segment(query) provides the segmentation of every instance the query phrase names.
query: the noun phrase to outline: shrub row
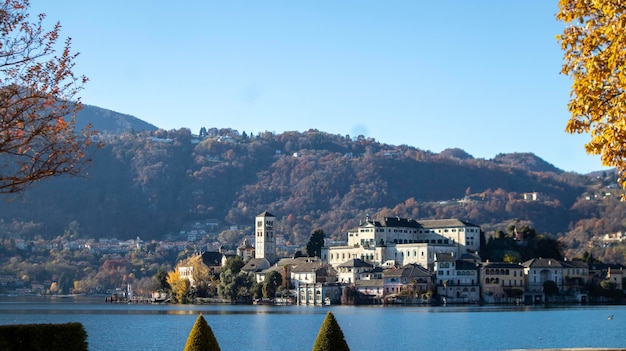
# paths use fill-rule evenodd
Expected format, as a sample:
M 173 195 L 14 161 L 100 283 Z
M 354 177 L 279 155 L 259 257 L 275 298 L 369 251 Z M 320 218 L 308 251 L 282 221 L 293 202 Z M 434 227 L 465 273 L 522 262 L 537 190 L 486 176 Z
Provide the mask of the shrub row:
M 87 334 L 82 324 L 74 322 L 75 323 L 53 324 L 35 324 L 13 325 L 6 325 L 0 326 L 0 350 L 7 351 L 21 351 L 25 350 L 36 351 L 88 351 Z

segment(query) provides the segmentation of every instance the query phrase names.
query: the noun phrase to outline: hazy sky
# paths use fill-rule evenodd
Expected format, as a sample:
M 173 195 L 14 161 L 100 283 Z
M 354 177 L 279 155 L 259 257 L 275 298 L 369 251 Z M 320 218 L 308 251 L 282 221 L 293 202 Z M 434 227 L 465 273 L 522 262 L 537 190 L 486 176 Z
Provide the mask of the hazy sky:
M 437 153 L 447 148 L 461 148 L 475 157 L 490 159 L 499 153 L 531 152 L 564 170 L 583 173 L 603 169 L 599 158 L 586 155 L 583 146 L 590 136 L 565 134 L 571 80 L 559 74 L 564 56 L 554 36 L 561 32 L 562 24 L 556 21 L 557 1 L 534 0 L 514 1 L 323 1 L 192 1 L 180 3 L 154 0 L 60 1 L 31 0 L 32 13 L 46 13 L 49 25 L 61 21 L 63 37 L 72 37 L 74 50 L 80 52 L 75 70 L 91 79 L 81 94 L 84 103 L 130 114 L 166 130 L 186 127 L 196 134 L 201 127 L 233 128 L 246 133 L 318 130 L 338 135 L 363 135 L 391 145 L 406 144 Z

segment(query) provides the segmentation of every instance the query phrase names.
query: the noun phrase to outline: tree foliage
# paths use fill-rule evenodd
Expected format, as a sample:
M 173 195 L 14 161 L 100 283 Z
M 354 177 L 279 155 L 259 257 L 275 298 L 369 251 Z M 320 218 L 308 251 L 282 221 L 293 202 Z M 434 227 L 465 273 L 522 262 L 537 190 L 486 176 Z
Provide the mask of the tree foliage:
M 566 126 L 566 131 L 572 133 L 590 133 L 591 139 L 584 147 L 589 154 L 600 155 L 604 165 L 617 167 L 620 175 L 622 187 L 626 187 L 626 72 L 626 36 L 626 6 L 620 1 L 560 0 L 557 18 L 566 25 L 562 35 L 557 37 L 564 52 L 564 63 L 561 72 L 572 79 L 571 99 L 568 105 L 571 117 Z
M 171 297 L 173 302 L 178 303 L 182 303 L 184 304 L 190 302 L 190 295 L 191 289 L 189 280 L 180 276 L 178 269 L 174 267 L 174 270 L 169 272 L 167 276 L 167 282 L 171 289 Z
M 234 303 L 238 301 L 247 301 L 252 299 L 252 293 L 251 289 L 253 285 L 252 277 L 241 271 L 243 264 L 243 260 L 238 255 L 227 259 L 225 264 L 220 273 L 220 281 L 218 287 L 218 293 L 221 298 L 228 300 Z
M 563 260 L 563 248 L 559 241 L 545 235 L 537 233 L 534 228 L 526 224 L 519 224 L 519 221 L 515 221 L 507 226 L 507 234 L 501 231 L 497 231 L 497 235 L 490 238 L 487 242 L 481 249 L 481 258 L 496 261 L 502 261 L 511 263 L 523 261 L 538 257 L 549 258 L 553 258 L 559 260 Z
M 349 346 L 345 340 L 344 335 L 333 314 L 329 310 L 318 334 L 312 349 L 314 351 L 349 351 Z
M 559 290 L 558 286 L 555 281 L 550 280 L 546 280 L 543 285 L 543 289 L 544 293 L 548 296 L 553 296 L 558 294 Z
M 321 229 L 316 229 L 311 235 L 310 239 L 306 246 L 307 253 L 309 257 L 321 257 L 321 250 L 324 245 L 324 241 L 325 235 L 324 231 Z
M 262 286 L 262 294 L 264 298 L 274 298 L 277 290 L 282 284 L 282 276 L 279 272 L 275 271 L 270 271 L 265 277 L 264 282 Z
M 184 349 L 184 351 L 219 351 L 220 349 L 219 345 L 211 329 L 201 313 L 197 318 L 194 324 L 186 342 Z
M 71 53 L 70 38 L 63 44 L 60 54 L 56 53 L 61 28 L 59 22 L 47 31 L 43 26 L 44 14 L 40 14 L 34 22 L 30 21 L 28 0 L 5 0 L 0 5 L 0 193 L 12 193 L 22 191 L 32 183 L 48 177 L 66 174 L 76 175 L 81 173 L 87 160 L 86 153 L 95 133 L 89 125 L 79 133 L 75 133 L 75 114 L 82 107 L 77 94 L 87 79 L 72 72 L 77 54 Z

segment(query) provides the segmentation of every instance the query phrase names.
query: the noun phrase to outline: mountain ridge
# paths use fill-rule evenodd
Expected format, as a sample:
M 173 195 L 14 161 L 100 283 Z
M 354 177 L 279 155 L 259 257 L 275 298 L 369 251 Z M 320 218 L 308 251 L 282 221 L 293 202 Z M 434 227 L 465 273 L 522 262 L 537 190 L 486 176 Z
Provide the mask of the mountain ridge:
M 92 166 L 82 178 L 55 178 L 35 184 L 13 203 L 0 202 L 0 232 L 27 238 L 50 238 L 67 233 L 78 237 L 158 240 L 167 236 L 176 238 L 185 224 L 209 220 L 218 224 L 211 240 L 227 246 L 237 246 L 250 232 L 250 224 L 258 213 L 269 211 L 278 217 L 277 229 L 290 243 L 304 244 L 315 229 L 323 229 L 329 240 L 345 240 L 345 233 L 366 217 L 400 217 L 418 220 L 456 218 L 479 224 L 489 237 L 517 222 L 534 226 L 539 233 L 560 238 L 574 254 L 589 249 L 586 245 L 594 235 L 623 231 L 626 209 L 620 201 L 614 173 L 607 172 L 595 177 L 562 171 L 531 153 L 501 154 L 491 160 L 476 158 L 457 148 L 435 153 L 404 145 L 387 145 L 370 138 L 352 138 L 311 129 L 303 132 L 261 133 L 250 135 L 230 129 L 209 128 L 195 136 L 188 128 L 166 131 L 159 128 L 141 131 L 135 120 L 120 114 L 113 118 L 114 125 L 103 131 L 105 146 L 94 153 Z

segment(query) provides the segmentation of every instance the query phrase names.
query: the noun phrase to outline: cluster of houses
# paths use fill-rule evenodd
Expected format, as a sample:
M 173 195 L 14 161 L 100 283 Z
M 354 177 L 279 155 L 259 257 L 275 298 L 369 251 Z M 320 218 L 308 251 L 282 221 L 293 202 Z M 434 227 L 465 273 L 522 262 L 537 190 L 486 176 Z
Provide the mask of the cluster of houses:
M 270 272 L 277 271 L 291 284 L 295 304 L 312 305 L 351 303 L 522 303 L 542 303 L 546 301 L 545 282 L 552 281 L 561 298 L 573 302 L 586 302 L 584 287 L 590 279 L 596 279 L 587 264 L 579 261 L 562 261 L 550 258 L 535 258 L 522 263 L 483 262 L 478 255 L 480 247 L 480 226 L 456 219 L 418 221 L 396 217 L 388 217 L 378 220 L 367 218 L 355 229 L 348 231 L 347 244 L 340 246 L 323 246 L 320 257 L 276 258 L 275 216 L 268 212 L 264 212 L 255 217 L 255 246 L 246 241 L 236 250 L 246 263 L 242 271 L 252 274 L 260 284 Z M 223 253 L 205 252 L 202 260 L 216 271 L 226 258 Z M 616 289 L 622 290 L 622 269 L 609 269 L 600 279 L 610 279 Z M 180 267 L 183 276 L 191 276 L 190 267 Z

